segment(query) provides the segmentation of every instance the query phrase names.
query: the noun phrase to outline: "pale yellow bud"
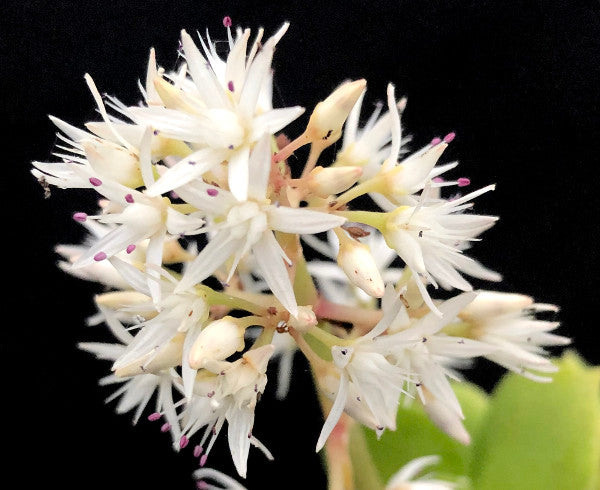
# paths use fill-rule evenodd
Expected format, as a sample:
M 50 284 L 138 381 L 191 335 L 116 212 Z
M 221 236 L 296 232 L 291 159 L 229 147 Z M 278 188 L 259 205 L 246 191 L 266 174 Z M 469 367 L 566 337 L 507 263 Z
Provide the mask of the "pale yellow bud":
M 351 283 L 363 290 L 364 292 L 373 297 L 379 298 L 383 296 L 385 291 L 385 287 L 378 267 L 372 255 L 368 246 L 353 239 L 344 239 L 340 241 L 340 246 L 337 259 L 338 264 L 346 274 Z
M 205 107 L 205 104 L 198 99 L 191 96 L 172 84 L 168 82 L 159 76 L 156 76 L 153 81 L 153 86 L 160 98 L 166 108 L 180 111 L 192 114 L 198 114 L 203 106 Z
M 243 355 L 243 360 L 250 365 L 259 373 L 264 374 L 266 371 L 268 363 L 276 347 L 272 344 L 268 344 L 261 347 L 254 349 L 250 350 Z
M 237 351 L 241 351 L 244 347 L 244 334 L 245 328 L 241 326 L 234 317 L 226 316 L 207 325 L 200 333 L 194 342 L 189 353 L 189 364 L 194 369 L 202 369 L 208 361 L 219 361 L 225 359 Z
M 513 312 L 517 312 L 534 304 L 533 298 L 522 294 L 485 291 L 478 291 L 477 297 L 458 315 L 464 320 L 472 322 Z
M 177 240 L 165 240 L 163 248 L 163 252 L 162 261 L 163 264 L 171 264 L 190 261 L 194 259 L 195 255 L 192 254 L 185 250 Z
M 315 168 L 310 172 L 307 183 L 310 192 L 321 197 L 325 197 L 343 192 L 355 184 L 362 175 L 363 171 L 362 167 L 352 166 L 345 166 L 324 168 L 319 166 Z
M 434 146 L 420 155 L 415 157 L 410 158 L 398 165 L 393 166 L 380 175 L 381 184 L 382 188 L 378 190 L 384 195 L 399 196 L 409 195 L 418 191 L 424 184 L 427 180 L 429 175 L 444 151 L 448 147 L 448 143 L 441 143 Z
M 315 314 L 312 309 L 311 305 L 306 306 L 298 306 L 298 313 L 295 319 L 292 315 L 287 323 L 296 330 L 303 333 L 309 330 L 313 326 L 317 325 L 317 319 Z
M 122 146 L 107 140 L 92 138 L 80 141 L 90 166 L 98 173 L 127 187 L 134 188 L 143 185 L 138 155 L 132 151 Z
M 97 305 L 105 307 L 115 311 L 122 309 L 127 308 L 127 312 L 133 315 L 139 314 L 148 319 L 156 315 L 156 311 L 148 311 L 148 305 L 152 305 L 152 301 L 150 297 L 140 292 L 127 290 L 129 291 L 114 291 L 96 295 L 94 299 Z M 141 307 L 137 311 L 136 310 L 137 307 Z
M 181 364 L 184 338 L 185 334 L 178 334 L 167 343 L 158 349 L 154 349 L 150 352 L 139 358 L 115 370 L 114 374 L 119 377 L 126 377 L 149 373 L 155 373 Z
M 311 141 L 324 140 L 330 144 L 336 141 L 341 135 L 342 127 L 346 120 L 350 112 L 366 86 L 366 82 L 363 78 L 352 82 L 346 82 L 341 85 L 324 100 L 318 103 L 311 116 L 305 133 Z

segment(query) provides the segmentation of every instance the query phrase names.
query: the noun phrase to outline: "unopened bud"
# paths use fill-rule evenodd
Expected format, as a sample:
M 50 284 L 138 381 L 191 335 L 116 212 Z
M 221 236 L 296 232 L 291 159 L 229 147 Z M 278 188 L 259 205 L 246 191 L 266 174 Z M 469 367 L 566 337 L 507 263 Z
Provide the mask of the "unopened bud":
M 199 334 L 191 348 L 189 354 L 189 364 L 194 369 L 200 369 L 204 367 L 207 361 L 214 360 L 223 360 L 233 354 L 237 351 L 241 351 L 244 347 L 244 334 L 245 328 L 239 325 L 235 318 L 226 316 L 207 325 Z
M 382 175 L 382 179 L 386 188 L 385 194 L 396 196 L 410 195 L 422 188 L 427 181 L 431 172 L 444 151 L 449 146 L 445 143 L 441 143 L 431 148 L 418 156 L 409 158 L 387 171 Z
M 243 355 L 243 359 L 255 369 L 259 373 L 264 374 L 266 371 L 268 363 L 276 347 L 272 344 L 268 344 L 261 347 L 254 349 L 250 350 Z
M 152 303 L 150 297 L 142 293 L 135 291 L 113 291 L 110 292 L 99 294 L 94 297 L 95 302 L 99 305 L 113 310 L 117 310 L 125 308 L 129 309 L 141 305 L 147 305 Z
M 190 261 L 194 259 L 195 255 L 192 254 L 184 249 L 181 245 L 178 240 L 165 240 L 163 248 L 162 264 L 171 264 Z
M 308 306 L 298 306 L 298 313 L 295 319 L 292 315 L 287 323 L 296 330 L 303 333 L 307 331 L 311 327 L 317 325 L 317 319 L 315 314 L 312 308 L 309 304 Z
M 135 188 L 143 185 L 138 155 L 126 148 L 110 141 L 97 138 L 91 138 L 81 141 L 81 143 L 86 157 L 93 170 L 99 174 L 109 179 L 131 188 Z
M 340 246 L 337 258 L 337 262 L 344 272 L 352 284 L 358 287 L 370 296 L 378 298 L 382 297 L 385 291 L 385 287 L 378 267 L 372 255 L 368 246 L 353 239 L 344 239 L 340 241 Z
M 165 344 L 159 348 L 155 349 L 139 358 L 132 361 L 114 370 L 114 374 L 119 377 L 126 377 L 150 373 L 155 373 L 181 364 L 184 338 L 185 334 L 178 334 Z
M 531 297 L 522 294 L 487 291 L 478 291 L 476 297 L 459 315 L 464 321 L 476 321 L 513 312 L 517 312 L 532 305 L 534 301 Z
M 309 188 L 312 193 L 321 197 L 325 197 L 343 192 L 355 184 L 362 175 L 363 169 L 357 166 L 345 166 L 324 168 L 319 166 L 311 171 L 308 178 L 308 184 Z
M 324 100 L 317 104 L 311 116 L 305 132 L 311 141 L 324 140 L 330 144 L 336 141 L 341 135 L 342 127 L 346 120 L 350 112 L 366 86 L 366 82 L 363 78 L 352 82 L 346 82 L 341 85 L 335 90 Z

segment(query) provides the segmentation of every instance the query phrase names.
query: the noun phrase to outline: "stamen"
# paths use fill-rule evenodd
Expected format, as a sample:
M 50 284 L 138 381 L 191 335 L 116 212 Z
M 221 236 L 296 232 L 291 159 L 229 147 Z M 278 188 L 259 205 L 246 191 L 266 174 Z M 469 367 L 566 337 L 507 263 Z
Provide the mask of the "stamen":
M 456 134 L 453 132 L 449 133 L 443 138 L 443 140 L 445 143 L 449 143 L 455 138 Z
M 173 199 L 179 199 L 179 195 L 174 191 L 171 191 L 170 193 L 170 197 Z
M 107 254 L 106 253 L 101 251 L 102 252 L 99 252 L 93 257 L 95 261 L 99 262 L 100 261 L 104 260 L 107 258 Z
M 230 92 L 234 92 L 234 83 L 233 81 L 229 81 L 227 87 L 228 85 L 228 89 Z
M 163 424 L 160 429 L 162 433 L 167 432 L 171 429 L 171 424 L 167 422 Z
M 231 27 L 232 25 L 232 21 L 230 17 L 229 16 L 225 16 L 223 19 L 223 25 L 226 27 Z
M 204 481 L 202 480 L 200 480 L 196 482 L 196 486 L 197 490 L 206 490 L 210 488 L 208 484 Z
M 214 197 L 218 195 L 218 190 L 214 188 L 210 188 L 206 190 L 206 191 L 209 196 Z
M 430 145 L 434 146 L 440 144 L 442 140 L 438 137 L 436 137 L 431 140 Z
M 200 457 L 203 451 L 203 447 L 201 445 L 197 445 L 194 447 L 193 456 L 197 458 Z
M 471 182 L 469 178 L 465 177 L 462 177 L 457 180 L 459 188 L 460 187 L 464 187 L 470 185 Z
M 131 244 L 127 246 L 126 251 L 127 254 L 131 254 L 136 248 L 136 246 L 135 244 Z
M 125 201 L 131 204 L 132 203 L 134 202 L 134 199 L 131 193 L 125 195 Z
M 162 416 L 161 413 L 157 412 L 155 412 L 151 414 L 146 418 L 150 421 L 155 421 L 159 420 Z
M 95 177 L 91 177 L 90 179 L 89 177 L 89 182 L 94 186 L 98 186 L 102 185 L 102 181 L 99 179 Z
M 82 212 L 77 212 L 73 214 L 72 218 L 76 221 L 81 222 L 85 222 L 87 218 L 88 215 L 86 213 Z
M 208 454 L 203 454 L 200 459 L 200 466 L 203 467 L 205 466 L 208 456 Z
M 185 435 L 182 435 L 180 440 L 179 443 L 180 448 L 183 449 L 188 446 L 189 440 Z
M 444 179 L 441 177 L 434 177 L 432 180 L 432 182 L 436 183 L 440 183 L 444 182 Z

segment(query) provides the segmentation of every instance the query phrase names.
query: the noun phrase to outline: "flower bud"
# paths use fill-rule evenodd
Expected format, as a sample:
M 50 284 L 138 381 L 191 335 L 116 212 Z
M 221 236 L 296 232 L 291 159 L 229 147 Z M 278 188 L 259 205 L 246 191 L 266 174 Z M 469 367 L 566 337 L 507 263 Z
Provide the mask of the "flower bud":
M 448 144 L 444 143 L 434 146 L 418 156 L 409 158 L 388 170 L 383 173 L 382 177 L 386 191 L 382 192 L 385 195 L 390 195 L 395 197 L 413 194 L 422 188 L 428 180 L 429 176 Z
M 86 157 L 93 170 L 97 173 L 130 188 L 135 188 L 143 185 L 138 155 L 126 148 L 110 141 L 97 138 L 92 138 L 80 141 Z
M 308 178 L 308 185 L 309 189 L 312 193 L 321 197 L 327 197 L 327 196 L 340 193 L 346 190 L 356 183 L 361 176 L 363 171 L 361 167 L 353 166 L 345 166 L 324 168 L 319 166 L 311 171 Z
M 372 255 L 368 246 L 353 239 L 340 240 L 340 246 L 337 258 L 337 262 L 344 272 L 352 284 L 358 287 L 370 296 L 378 298 L 382 297 L 385 291 L 385 287 L 378 267 Z
M 311 327 L 317 325 L 317 319 L 315 314 L 312 309 L 311 305 L 306 306 L 298 306 L 298 313 L 296 317 L 291 316 L 287 323 L 296 330 L 302 333 L 306 332 Z
M 532 305 L 533 303 L 533 298 L 522 294 L 487 291 L 478 291 L 476 297 L 459 315 L 464 321 L 474 321 L 519 311 Z
M 243 355 L 243 359 L 257 371 L 258 373 L 263 374 L 266 372 L 267 366 L 270 359 L 275 350 L 275 346 L 272 344 L 268 344 L 261 347 L 255 349 L 251 349 Z
M 167 343 L 137 359 L 115 370 L 114 374 L 119 377 L 126 377 L 150 373 L 156 373 L 162 370 L 176 366 L 181 364 L 184 338 L 185 334 L 178 334 Z
M 324 100 L 318 103 L 313 111 L 306 129 L 306 133 L 311 141 L 321 140 L 325 140 L 330 144 L 338 140 L 341 135 L 342 127 L 346 120 L 350 112 L 365 88 L 367 82 L 363 79 L 350 82 L 346 82 L 341 85 Z
M 156 315 L 156 311 L 148 311 L 148 306 L 152 304 L 151 298 L 145 294 L 135 291 L 129 290 L 127 291 L 113 291 L 96 295 L 94 299 L 97 305 L 105 307 L 114 310 L 119 310 L 127 308 L 127 312 L 133 314 L 131 315 L 139 314 L 143 316 L 147 319 L 149 318 L 148 314 Z M 140 307 L 138 311 L 136 311 L 138 306 Z
M 196 339 L 190 350 L 189 357 L 189 363 L 191 368 L 196 369 L 202 369 L 208 360 L 223 360 L 237 351 L 241 351 L 244 347 L 244 327 L 240 326 L 234 317 L 226 316 L 207 325 L 200 333 Z

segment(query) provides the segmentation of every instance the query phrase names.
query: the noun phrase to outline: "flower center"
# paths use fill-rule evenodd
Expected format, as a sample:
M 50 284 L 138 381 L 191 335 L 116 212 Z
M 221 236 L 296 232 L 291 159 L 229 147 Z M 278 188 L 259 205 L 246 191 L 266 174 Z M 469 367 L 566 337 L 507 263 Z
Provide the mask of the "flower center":
M 254 243 L 260 238 L 261 234 L 267 230 L 267 219 L 266 215 L 258 204 L 252 201 L 248 201 L 232 207 L 227 216 L 227 223 L 231 230 L 232 236 L 237 239 L 246 237 L 247 241 Z

